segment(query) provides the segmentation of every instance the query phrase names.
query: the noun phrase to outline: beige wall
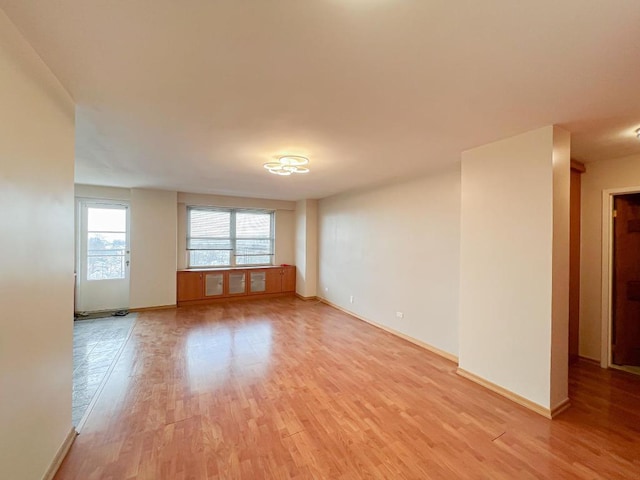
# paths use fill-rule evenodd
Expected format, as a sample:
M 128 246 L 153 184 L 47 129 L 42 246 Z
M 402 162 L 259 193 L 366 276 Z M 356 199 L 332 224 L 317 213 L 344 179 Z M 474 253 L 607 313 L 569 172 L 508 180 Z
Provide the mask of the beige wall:
M 293 210 L 281 210 L 275 210 L 275 225 L 276 229 L 275 236 L 275 246 L 274 265 L 284 264 L 295 265 L 295 214 Z
M 176 283 L 175 276 L 177 260 L 177 192 L 147 189 L 132 189 L 85 185 L 75 185 L 75 194 L 77 198 L 103 199 L 128 202 L 130 209 L 130 247 L 131 255 L 129 308 L 141 308 L 172 305 L 176 304 Z M 78 286 L 78 299 L 89 296 L 100 295 L 100 289 L 90 290 L 79 281 Z M 96 304 L 96 299 L 88 298 L 90 304 Z M 83 306 L 79 305 L 80 310 L 86 310 Z
M 73 247 L 74 103 L 55 78 L 0 9 L 0 215 L 4 227 L 0 236 L 0 304 L 3 308 L 0 329 L 0 479 L 36 480 L 42 478 L 71 429 L 73 290 Z
M 553 175 L 553 217 L 552 270 L 552 298 L 551 377 L 551 383 L 550 404 L 552 409 L 568 399 L 568 373 L 569 285 L 570 185 L 570 132 L 554 126 L 553 133 L 552 171 Z
M 131 231 L 130 308 L 139 308 L 155 306 L 176 305 L 177 228 L 177 192 L 133 188 L 131 192 Z
M 112 200 L 130 201 L 131 196 L 131 190 L 127 188 L 110 187 L 89 185 L 77 184 L 74 187 L 75 196 L 78 198 L 88 198 Z
M 176 268 L 186 268 L 186 205 L 200 205 L 245 208 L 275 209 L 276 242 L 274 260 L 275 264 L 288 263 L 295 264 L 295 219 L 294 214 L 295 202 L 185 193 L 148 189 L 132 189 L 84 185 L 75 185 L 75 197 L 128 201 L 130 205 L 131 266 L 130 275 L 130 308 L 142 308 L 176 304 Z
M 610 189 L 637 187 L 640 192 L 640 155 L 636 155 L 619 159 L 594 162 L 587 164 L 587 171 L 582 176 L 582 209 L 581 213 L 582 227 L 580 310 L 580 355 L 592 359 L 601 360 L 602 296 L 602 200 L 603 190 Z
M 568 284 L 568 270 L 563 273 L 558 270 L 568 264 L 568 204 L 569 182 L 568 134 L 552 127 L 540 129 L 464 152 L 462 156 L 462 212 L 460 277 L 460 368 L 485 379 L 548 409 L 554 407 L 558 397 L 566 398 L 566 372 L 563 386 L 560 378 L 552 384 L 562 391 L 552 392 L 551 357 L 557 362 L 566 362 L 566 335 L 564 341 L 565 356 L 563 360 L 561 349 L 554 350 L 552 343 L 553 322 L 558 322 L 557 331 L 567 332 L 568 310 L 555 312 L 569 301 L 566 284 L 554 292 L 554 286 L 565 277 Z M 563 232 L 557 232 L 554 245 L 554 222 Z M 554 151 L 555 136 L 559 143 Z
M 364 318 L 405 334 L 451 354 L 457 355 L 460 215 L 460 174 L 459 165 L 423 178 L 365 191 L 348 193 L 320 200 L 318 219 L 319 277 L 318 294 L 333 303 Z M 396 318 L 396 312 L 402 312 L 405 318 Z M 350 304 L 350 296 L 355 298 Z
M 295 263 L 297 267 L 297 271 L 296 292 L 303 297 L 313 297 L 317 295 L 317 287 L 318 243 L 318 200 L 301 200 L 296 202 L 295 219 Z

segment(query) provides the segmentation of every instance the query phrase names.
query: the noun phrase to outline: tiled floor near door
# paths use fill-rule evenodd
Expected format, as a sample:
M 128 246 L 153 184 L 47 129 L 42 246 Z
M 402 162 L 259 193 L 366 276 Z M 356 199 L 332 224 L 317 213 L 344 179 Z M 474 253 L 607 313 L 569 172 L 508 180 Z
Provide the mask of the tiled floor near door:
M 74 339 L 73 362 L 74 362 L 72 416 L 73 424 L 77 428 L 93 398 L 96 394 L 129 334 L 135 322 L 136 314 L 130 314 L 124 317 L 115 317 L 99 318 L 88 320 L 78 320 L 74 322 Z

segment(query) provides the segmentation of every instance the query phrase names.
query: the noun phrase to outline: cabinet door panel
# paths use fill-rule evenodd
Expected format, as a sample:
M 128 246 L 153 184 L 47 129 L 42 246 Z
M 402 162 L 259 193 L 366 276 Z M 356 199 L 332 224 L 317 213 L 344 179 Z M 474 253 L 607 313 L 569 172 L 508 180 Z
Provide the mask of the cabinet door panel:
M 287 267 L 283 267 L 282 284 L 282 292 L 294 292 L 296 285 L 296 268 L 292 266 Z
M 230 272 L 228 275 L 228 291 L 229 295 L 241 295 L 246 294 L 246 272 Z
M 278 268 L 279 269 L 270 269 L 266 270 L 266 289 L 265 293 L 278 293 L 282 291 L 282 270 Z
M 203 276 L 201 272 L 179 272 L 177 276 L 177 301 L 184 301 L 197 300 L 203 298 Z
M 257 271 L 253 271 L 249 272 L 250 280 L 249 293 L 265 293 L 266 289 L 266 271 L 262 270 Z
M 206 273 L 205 276 L 205 297 L 218 296 L 222 296 L 224 293 L 224 273 Z

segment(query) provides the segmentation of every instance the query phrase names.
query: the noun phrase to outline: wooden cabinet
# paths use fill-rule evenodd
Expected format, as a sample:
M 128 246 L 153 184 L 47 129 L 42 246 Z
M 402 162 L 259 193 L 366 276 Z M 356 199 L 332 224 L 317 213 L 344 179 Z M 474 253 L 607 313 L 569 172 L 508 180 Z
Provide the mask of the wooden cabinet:
M 203 274 L 204 276 L 204 296 L 208 298 L 215 297 L 220 297 L 224 296 L 225 291 L 224 286 L 224 272 L 207 272 Z
M 179 272 L 177 278 L 178 302 L 183 301 L 188 301 L 201 299 L 203 296 L 202 284 L 203 285 L 203 272 Z
M 266 286 L 267 274 L 267 270 L 263 269 L 258 270 L 253 270 L 248 272 L 249 278 L 249 295 L 259 294 L 263 294 L 267 292 Z
M 295 292 L 296 270 L 294 266 L 285 266 L 287 267 L 282 267 L 271 269 L 266 272 L 266 293 Z
M 266 293 L 277 293 L 282 292 L 282 269 L 271 269 L 266 272 Z
M 227 272 L 227 276 L 228 280 L 227 285 L 228 285 L 227 294 L 230 296 L 242 296 L 247 294 L 246 281 L 247 276 L 245 271 L 237 271 L 235 270 Z
M 221 299 L 228 299 L 232 297 L 264 297 L 295 293 L 296 270 L 295 266 L 281 266 L 277 267 L 261 267 L 238 269 L 186 270 L 177 272 L 177 305 L 183 305 L 205 303 Z
M 295 292 L 296 286 L 296 268 L 293 266 L 283 267 L 282 278 L 282 292 Z

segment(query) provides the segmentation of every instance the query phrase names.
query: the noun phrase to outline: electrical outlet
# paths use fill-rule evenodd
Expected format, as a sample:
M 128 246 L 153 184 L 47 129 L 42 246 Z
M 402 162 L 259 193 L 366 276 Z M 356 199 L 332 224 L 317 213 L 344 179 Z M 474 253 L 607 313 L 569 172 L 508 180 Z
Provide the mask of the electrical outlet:
M 354 297 L 352 294 L 350 297 L 350 303 L 354 303 Z
M 401 319 L 404 318 L 404 314 L 405 313 L 397 311 L 399 312 L 396 312 L 396 317 Z

